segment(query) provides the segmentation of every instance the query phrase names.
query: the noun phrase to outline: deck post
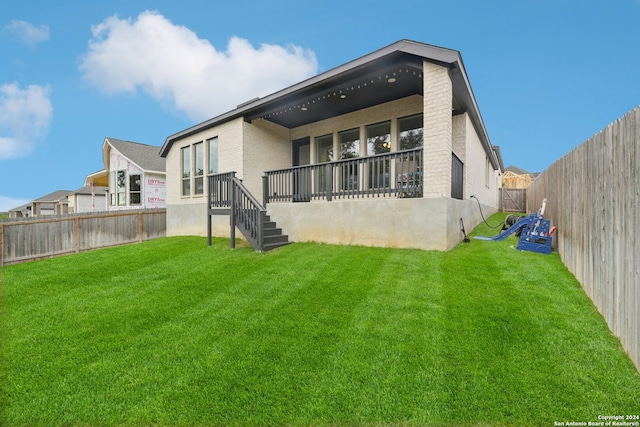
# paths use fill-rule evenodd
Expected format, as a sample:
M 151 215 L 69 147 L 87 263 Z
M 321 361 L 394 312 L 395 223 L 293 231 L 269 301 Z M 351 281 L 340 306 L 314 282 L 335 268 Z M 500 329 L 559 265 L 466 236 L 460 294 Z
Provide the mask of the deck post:
M 263 194 L 263 206 L 266 207 L 268 203 L 269 199 L 269 177 L 265 175 L 262 178 L 263 189 L 262 187 Z
M 331 201 L 332 199 L 333 181 L 333 167 L 331 163 L 327 163 L 326 165 L 325 174 L 325 184 L 326 197 L 327 201 Z
M 236 217 L 236 208 L 235 197 L 236 199 L 235 189 L 236 187 L 233 178 L 229 180 L 229 184 L 230 188 L 228 189 L 230 197 L 231 212 L 230 213 L 230 248 L 235 250 L 235 239 Z

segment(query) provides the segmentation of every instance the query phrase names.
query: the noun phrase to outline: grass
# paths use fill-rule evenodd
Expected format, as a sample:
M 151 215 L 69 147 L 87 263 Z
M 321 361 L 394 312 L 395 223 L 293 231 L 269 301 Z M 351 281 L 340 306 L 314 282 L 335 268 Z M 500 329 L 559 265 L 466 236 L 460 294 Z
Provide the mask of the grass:
M 515 237 L 498 243 L 473 240 L 447 253 L 298 243 L 261 255 L 244 246 L 230 252 L 227 239 L 216 239 L 210 249 L 202 237 L 176 237 L 8 267 L 0 269 L 2 372 L 0 380 L 0 425 L 51 426 L 61 425 L 98 426 L 303 425 L 552 425 L 557 421 L 598 421 L 598 415 L 640 414 L 640 375 L 583 291 L 555 253 L 549 256 L 513 250 Z M 474 233 L 496 233 L 481 225 Z

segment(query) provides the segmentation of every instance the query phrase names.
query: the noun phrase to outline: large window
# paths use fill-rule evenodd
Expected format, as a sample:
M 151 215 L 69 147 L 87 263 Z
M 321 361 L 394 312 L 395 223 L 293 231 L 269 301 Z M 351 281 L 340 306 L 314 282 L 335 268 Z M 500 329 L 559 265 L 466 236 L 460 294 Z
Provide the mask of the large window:
M 116 171 L 117 201 L 117 206 L 126 206 L 126 175 L 124 170 Z
M 340 159 L 346 159 L 358 157 L 360 149 L 359 148 L 360 142 L 359 133 L 359 129 L 358 128 L 354 129 L 348 130 L 339 133 L 340 153 Z
M 360 144 L 359 129 L 358 128 L 340 132 L 339 135 L 340 159 L 349 159 L 358 158 L 360 150 L 359 146 Z M 343 162 L 340 166 L 340 178 L 341 188 L 345 190 L 358 190 L 358 162 Z
M 141 205 L 141 175 L 137 174 L 129 175 L 129 189 L 130 205 Z
M 389 120 L 378 124 L 370 125 L 366 127 L 367 143 L 367 154 L 368 156 L 390 152 L 391 145 L 390 130 L 391 124 Z
M 194 194 L 197 195 L 202 195 L 204 192 L 204 143 L 198 143 L 193 145 L 194 151 Z
M 218 174 L 218 139 L 219 138 L 215 137 L 207 140 L 208 160 L 208 174 Z
M 114 207 L 117 203 L 116 182 L 116 174 L 115 170 L 110 172 L 109 181 L 109 185 L 110 205 Z
M 367 146 L 367 155 L 371 156 L 390 152 L 391 146 L 391 125 L 390 121 L 380 123 L 366 126 Z M 378 158 L 368 164 L 368 169 L 369 187 L 374 188 L 389 187 L 390 183 L 389 174 L 389 168 L 390 164 L 389 159 Z
M 316 163 L 322 163 L 329 162 L 333 160 L 333 134 L 321 136 L 316 138 Z
M 422 147 L 423 145 L 423 117 L 421 113 L 417 115 L 411 116 L 398 119 L 399 141 L 399 150 L 407 150 Z
M 191 146 L 181 148 L 181 160 L 182 164 L 181 166 L 182 186 L 182 190 L 181 194 L 184 196 L 189 196 L 191 193 Z

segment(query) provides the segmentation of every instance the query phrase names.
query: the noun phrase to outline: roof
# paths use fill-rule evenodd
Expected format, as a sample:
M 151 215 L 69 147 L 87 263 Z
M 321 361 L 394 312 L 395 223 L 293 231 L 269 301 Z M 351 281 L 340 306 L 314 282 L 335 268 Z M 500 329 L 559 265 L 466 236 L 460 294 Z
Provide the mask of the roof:
M 52 203 L 67 202 L 67 196 L 74 192 L 67 190 L 58 190 L 53 192 L 39 198 L 33 200 L 31 203 L 37 202 L 38 203 Z
M 506 168 L 505 172 L 509 171 L 515 174 L 522 175 L 534 175 L 534 173 L 531 173 L 524 169 L 511 165 L 510 166 Z
M 314 122 L 416 94 L 423 95 L 423 60 L 447 67 L 453 84 L 453 114 L 468 113 L 484 147 L 495 169 L 500 169 L 469 82 L 461 56 L 458 51 L 408 40 L 401 40 L 383 48 L 267 96 L 249 101 L 228 112 L 167 137 L 160 151 L 161 157 L 166 157 L 174 142 L 232 120 L 242 118 L 248 122 L 260 118 L 291 128 Z
M 21 211 L 19 212 L 24 212 L 30 209 L 31 209 L 32 203 L 30 202 L 27 203 L 22 205 L 15 208 L 9 210 L 8 212 L 16 212 Z
M 87 185 L 83 187 L 72 192 L 72 194 L 79 195 L 104 195 L 104 194 L 108 189 L 107 187 L 99 186 L 95 186 L 92 190 L 92 185 Z
M 108 144 L 145 171 L 165 173 L 166 169 L 165 164 L 165 159 L 160 156 L 160 147 L 108 137 L 105 140 L 105 144 Z M 105 165 L 108 165 L 108 160 L 105 158 Z

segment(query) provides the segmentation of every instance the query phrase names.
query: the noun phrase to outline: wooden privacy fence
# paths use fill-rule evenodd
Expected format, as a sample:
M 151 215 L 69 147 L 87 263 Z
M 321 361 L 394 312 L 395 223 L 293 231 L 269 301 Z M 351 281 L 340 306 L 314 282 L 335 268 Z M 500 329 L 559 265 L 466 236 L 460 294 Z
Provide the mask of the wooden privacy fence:
M 548 200 L 545 213 L 557 227 L 557 249 L 564 263 L 581 284 L 636 365 L 640 370 L 640 236 L 640 108 L 639 106 L 579 146 L 545 170 L 532 184 L 527 191 L 529 206 L 540 206 L 543 198 Z
M 161 209 L 123 211 L 27 218 L 0 221 L 0 267 L 21 262 L 106 247 L 144 241 L 166 235 L 166 209 Z

